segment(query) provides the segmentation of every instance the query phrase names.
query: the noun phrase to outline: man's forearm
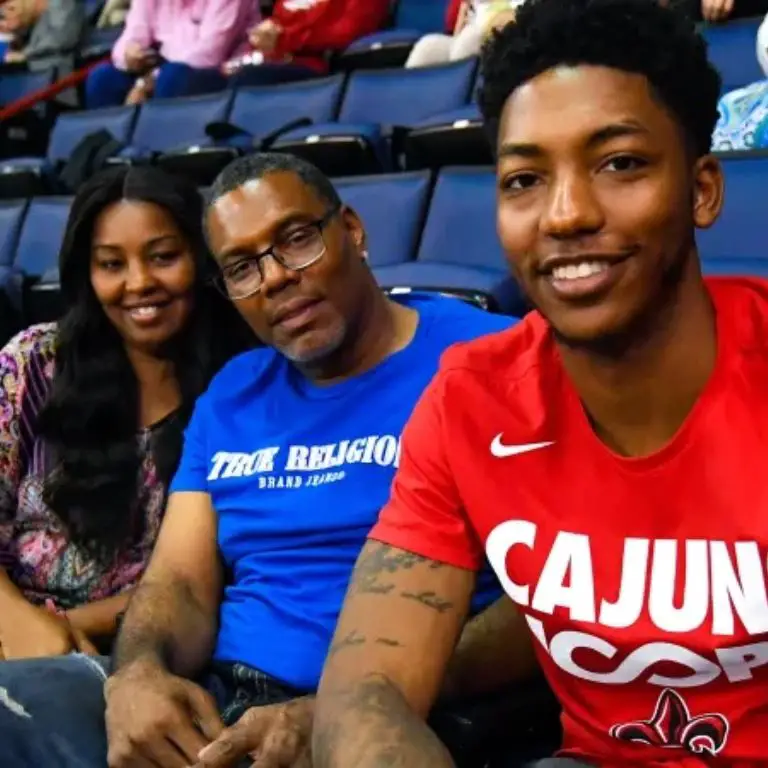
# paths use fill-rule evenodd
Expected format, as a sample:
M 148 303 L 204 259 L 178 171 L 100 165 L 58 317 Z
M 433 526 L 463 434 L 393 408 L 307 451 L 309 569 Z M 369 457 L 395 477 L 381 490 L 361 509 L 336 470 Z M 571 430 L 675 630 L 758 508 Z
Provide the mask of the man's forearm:
M 324 708 L 314 722 L 312 759 L 314 768 L 454 768 L 454 764 L 446 748 L 421 717 L 414 712 L 397 689 L 383 677 L 377 676 L 362 680 L 350 688 L 324 692 Z
M 536 674 L 538 667 L 529 632 L 524 617 L 509 598 L 503 597 L 466 623 L 446 672 L 441 692 L 441 700 L 478 696 L 496 691 L 508 685 L 525 680 Z
M 161 583 L 150 581 L 141 583 L 133 596 L 118 636 L 114 658 L 114 670 L 118 671 L 136 662 L 146 662 L 159 665 L 176 674 L 187 677 L 194 677 L 209 661 L 213 648 L 217 626 L 216 613 L 207 609 L 195 597 L 191 589 L 183 583 L 170 581 Z

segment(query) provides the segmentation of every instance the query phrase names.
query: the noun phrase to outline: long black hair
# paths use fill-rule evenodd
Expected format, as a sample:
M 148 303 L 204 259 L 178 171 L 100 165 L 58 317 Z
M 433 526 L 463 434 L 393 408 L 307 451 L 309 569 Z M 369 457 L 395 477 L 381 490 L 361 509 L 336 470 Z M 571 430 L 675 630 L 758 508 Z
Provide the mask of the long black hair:
M 151 449 L 161 482 L 167 486 L 180 458 L 184 430 L 197 397 L 204 391 L 213 375 L 229 358 L 255 344 L 252 333 L 230 303 L 209 286 L 215 266 L 207 248 L 203 232 L 203 200 L 194 185 L 151 167 L 117 167 L 99 173 L 81 187 L 73 202 L 59 257 L 60 282 L 65 312 L 58 324 L 54 374 L 51 390 L 39 417 L 38 429 L 51 459 L 44 483 L 43 499 L 67 527 L 69 537 L 101 559 L 114 557 L 129 541 L 135 541 L 143 532 L 145 512 L 137 507 L 141 458 L 138 439 L 139 387 L 120 335 L 108 319 L 93 290 L 90 275 L 92 241 L 95 219 L 106 207 L 123 199 L 155 204 L 168 212 L 188 241 L 195 261 L 194 307 L 184 330 L 169 345 L 168 356 L 173 361 L 181 395 L 181 407 L 152 434 Z

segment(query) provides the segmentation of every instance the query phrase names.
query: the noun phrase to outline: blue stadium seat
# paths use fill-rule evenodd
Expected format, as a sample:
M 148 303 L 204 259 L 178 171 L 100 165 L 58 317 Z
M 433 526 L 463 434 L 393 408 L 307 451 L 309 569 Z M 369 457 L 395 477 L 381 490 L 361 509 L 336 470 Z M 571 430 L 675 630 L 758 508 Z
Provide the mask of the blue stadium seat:
M 0 203 L 0 267 L 10 267 L 13 263 L 22 223 L 27 204 L 27 200 L 9 200 Z
M 0 202 L 0 345 L 4 345 L 21 326 L 21 298 L 23 281 L 22 276 L 12 265 L 15 254 L 22 223 L 27 204 L 26 200 Z
M 85 137 L 101 130 L 108 130 L 116 140 L 128 144 L 133 129 L 137 111 L 135 107 L 116 107 L 107 109 L 62 113 L 57 119 L 50 136 L 46 157 L 20 157 L 11 159 L 0 165 L 0 197 L 30 197 L 55 190 L 53 175 L 69 157 L 72 152 Z
M 49 87 L 52 83 L 55 75 L 54 69 L 40 72 L 23 71 L 11 73 L 4 73 L 0 79 L 0 107 L 4 107 L 26 96 L 35 91 Z
M 60 310 L 58 271 L 59 253 L 72 202 L 72 197 L 34 198 L 29 204 L 19 240 L 14 267 L 24 275 L 23 316 L 25 324 L 57 320 Z
M 41 155 L 45 152 L 52 119 L 51 102 L 41 102 L 27 110 L 4 120 L 0 126 L 0 158 L 9 158 L 26 155 Z M 3 73 L 0 77 L 0 108 L 4 108 L 14 102 L 35 92 L 49 87 L 53 82 L 55 74 L 54 69 L 41 72 L 28 72 L 24 71 Z
M 181 98 L 151 100 L 142 105 L 135 126 L 130 145 L 118 156 L 125 162 L 137 162 L 154 160 L 155 156 L 180 147 L 185 147 L 196 144 L 206 144 L 206 126 L 226 120 L 232 102 L 233 92 L 225 91 L 214 94 Z
M 768 255 L 762 258 L 738 257 L 725 258 L 709 257 L 702 257 L 702 271 L 705 276 L 730 276 L 768 278 Z
M 170 171 L 188 175 L 200 185 L 208 185 L 225 165 L 241 153 L 264 147 L 282 132 L 301 123 L 323 123 L 334 119 L 337 115 L 344 85 L 344 75 L 337 75 L 329 78 L 317 78 L 276 86 L 246 87 L 237 90 L 226 120 L 216 125 L 209 126 L 208 136 L 203 143 L 171 151 L 158 158 L 158 163 Z
M 708 56 L 720 73 L 723 83 L 722 92 L 724 93 L 763 79 L 765 75 L 760 68 L 755 54 L 757 33 L 761 20 L 760 18 L 750 18 L 731 21 L 721 25 L 708 25 L 703 28 L 703 35 L 708 45 Z
M 394 169 L 393 157 L 399 150 L 398 130 L 411 127 L 431 116 L 456 109 L 466 104 L 470 96 L 477 62 L 474 58 L 442 66 L 404 70 L 398 69 L 354 72 L 350 77 L 337 122 L 307 127 L 288 132 L 275 143 L 274 148 L 302 156 L 319 166 L 330 176 L 354 175 Z
M 356 211 L 364 223 L 368 239 L 367 246 L 370 264 L 373 268 L 403 263 L 414 259 L 426 211 L 431 183 L 429 171 L 386 175 L 350 177 L 334 179 L 334 183 L 344 203 Z
M 448 4 L 447 0 L 400 0 L 395 13 L 394 28 L 368 35 L 352 43 L 340 57 L 340 65 L 348 70 L 398 67 L 404 64 L 415 42 L 424 34 L 444 31 L 445 16 Z
M 405 166 L 410 169 L 425 168 L 438 168 L 459 163 L 463 165 L 485 165 L 493 163 L 493 155 L 490 142 L 485 132 L 483 120 L 477 104 L 470 104 L 443 114 L 433 116 L 421 122 L 408 132 L 405 144 Z
M 374 270 L 379 282 L 386 289 L 405 288 L 442 291 L 479 299 L 484 297 L 492 307 L 510 314 L 520 315 L 526 311 L 526 304 L 517 286 L 509 276 L 495 228 L 495 174 L 492 168 L 454 167 L 443 169 L 437 179 L 417 257 L 415 262 L 383 267 Z
M 753 151 L 722 153 L 720 157 L 725 176 L 725 198 L 723 211 L 714 226 L 708 230 L 697 231 L 698 250 L 703 260 L 722 260 L 734 258 L 768 258 L 768 252 L 765 246 L 766 189 L 768 184 L 768 151 Z
M 34 310 L 35 306 L 49 303 L 48 297 L 42 303 L 33 291 L 35 284 L 43 282 L 46 275 L 57 272 L 59 251 L 71 204 L 71 198 L 48 197 L 35 199 L 29 202 L 18 235 L 12 265 L 0 267 L 0 292 L 2 296 L 0 303 L 0 326 L 5 326 L 5 314 L 13 312 L 13 331 L 22 326 L 45 319 Z
M 114 45 L 122 33 L 124 27 L 120 26 L 115 27 L 93 28 L 87 32 L 78 52 L 78 64 L 81 66 L 97 61 L 109 55 Z

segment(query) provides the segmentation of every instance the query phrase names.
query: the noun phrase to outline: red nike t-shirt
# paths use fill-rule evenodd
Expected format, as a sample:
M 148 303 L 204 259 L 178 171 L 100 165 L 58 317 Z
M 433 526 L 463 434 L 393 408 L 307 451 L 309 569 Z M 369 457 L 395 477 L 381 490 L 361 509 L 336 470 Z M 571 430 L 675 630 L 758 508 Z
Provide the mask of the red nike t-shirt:
M 463 568 L 478 568 L 486 555 L 507 593 L 526 616 L 541 665 L 563 708 L 564 754 L 612 767 L 632 764 L 678 766 L 720 765 L 738 768 L 768 763 L 768 596 L 765 583 L 768 548 L 768 283 L 754 279 L 722 279 L 707 281 L 717 313 L 718 357 L 714 373 L 680 431 L 663 449 L 647 457 L 630 459 L 613 454 L 595 435 L 564 369 L 545 321 L 535 313 L 511 330 L 452 348 L 444 356 L 439 373 L 421 399 L 405 431 L 401 461 L 390 499 L 370 537 Z

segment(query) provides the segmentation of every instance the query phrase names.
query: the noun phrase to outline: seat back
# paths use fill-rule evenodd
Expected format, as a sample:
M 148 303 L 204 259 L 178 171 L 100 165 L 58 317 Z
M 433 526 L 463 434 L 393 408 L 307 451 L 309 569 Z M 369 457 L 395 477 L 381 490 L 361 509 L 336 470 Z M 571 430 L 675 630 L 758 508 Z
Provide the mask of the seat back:
M 702 270 L 705 276 L 749 277 L 768 278 L 768 257 L 759 258 L 739 257 L 730 257 L 720 258 L 715 257 L 702 260 Z
M 724 93 L 763 79 L 765 76 L 760 67 L 756 55 L 756 40 L 761 18 L 748 18 L 710 26 L 705 26 L 702 32 L 708 46 L 708 56 L 720 73 L 723 83 L 722 92 Z
M 477 63 L 476 59 L 468 59 L 442 66 L 407 69 L 396 69 L 360 71 L 352 73 L 343 101 L 339 118 L 340 122 L 353 123 L 358 122 L 388 125 L 411 126 L 433 115 L 452 110 L 466 104 L 470 96 Z
M 426 210 L 431 179 L 428 171 L 340 178 L 334 180 L 334 184 L 345 204 L 354 209 L 362 220 L 366 230 L 369 261 L 372 267 L 376 267 L 407 262 L 415 258 L 418 241 Z
M 47 156 L 50 161 L 65 161 L 76 147 L 85 137 L 102 129 L 109 131 L 116 140 L 126 144 L 130 142 L 137 114 L 137 108 L 120 106 L 112 108 L 63 113 L 58 117 L 51 133 Z
M 229 119 L 232 124 L 245 130 L 255 137 L 263 137 L 301 118 L 309 118 L 314 123 L 327 122 L 336 118 L 344 84 L 344 76 L 340 74 L 329 78 L 313 79 L 275 86 L 246 87 L 238 89 L 234 97 Z
M 697 243 L 702 260 L 743 257 L 750 258 L 768 258 L 765 224 L 766 204 L 766 190 L 768 183 L 768 151 L 753 151 L 722 153 L 720 157 L 725 177 L 725 195 L 724 206 L 719 218 L 710 229 L 697 231 Z
M 496 198 L 495 193 L 495 174 L 492 168 L 447 167 L 443 169 L 437 178 L 417 258 L 420 262 L 436 262 L 505 273 L 506 267 L 495 225 Z
M 72 201 L 71 197 L 49 197 L 30 200 L 19 238 L 14 265 L 30 278 L 38 278 L 58 266 L 58 257 Z
M 4 107 L 36 91 L 49 87 L 54 82 L 55 70 L 47 70 L 38 72 L 22 72 L 3 74 L 0 78 L 0 107 Z
M 425 33 L 444 32 L 445 18 L 448 4 L 447 0 L 400 0 L 397 6 L 395 14 L 395 26 L 399 28 L 416 30 Z
M 136 123 L 131 142 L 135 147 L 156 152 L 168 151 L 185 144 L 191 144 L 198 141 L 202 143 L 206 140 L 205 128 L 209 123 L 227 120 L 233 95 L 232 91 L 223 91 L 215 94 L 171 99 L 150 100 L 142 106 Z
M 9 200 L 0 203 L 0 266 L 9 266 L 13 263 L 25 210 L 27 205 L 26 200 Z

